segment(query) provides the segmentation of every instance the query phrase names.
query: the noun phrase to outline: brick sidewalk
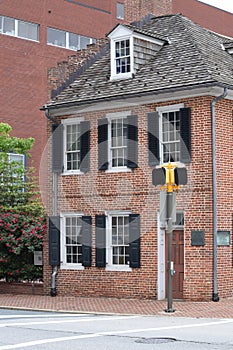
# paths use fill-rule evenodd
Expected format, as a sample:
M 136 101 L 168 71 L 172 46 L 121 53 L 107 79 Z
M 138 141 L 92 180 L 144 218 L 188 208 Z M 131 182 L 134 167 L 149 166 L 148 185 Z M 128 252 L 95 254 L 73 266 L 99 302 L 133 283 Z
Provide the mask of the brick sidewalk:
M 173 302 L 173 307 L 176 311 L 173 313 L 164 313 L 168 303 L 165 301 L 142 300 L 126 299 L 104 298 L 74 297 L 64 297 L 58 296 L 54 297 L 34 295 L 24 295 L 0 294 L 0 308 L 12 308 L 21 309 L 40 310 L 72 312 L 104 313 L 131 314 L 154 315 L 159 316 L 163 315 L 181 317 L 204 318 L 233 318 L 233 298 L 223 299 L 218 302 Z

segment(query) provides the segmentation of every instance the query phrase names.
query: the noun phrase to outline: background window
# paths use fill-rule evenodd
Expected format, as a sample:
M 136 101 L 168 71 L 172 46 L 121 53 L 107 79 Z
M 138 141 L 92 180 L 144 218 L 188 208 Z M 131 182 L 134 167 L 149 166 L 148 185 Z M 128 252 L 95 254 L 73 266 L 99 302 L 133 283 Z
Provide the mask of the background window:
M 48 28 L 48 37 L 47 39 L 49 44 L 56 45 L 54 46 L 66 47 L 66 33 L 63 31 L 50 28 Z
M 17 37 L 25 39 L 38 41 L 39 39 L 39 25 L 34 23 L 28 22 L 23 21 L 8 17 L 2 16 L 0 16 L 0 33 Z
M 82 221 L 81 217 L 66 217 L 65 220 L 65 246 L 66 254 L 65 252 L 66 259 L 66 263 L 70 264 L 77 263 L 82 263 Z
M 180 122 L 179 111 L 176 111 L 172 112 L 166 112 L 162 113 L 162 162 L 176 162 L 180 160 Z
M 117 2 L 117 18 L 122 19 L 124 19 L 124 4 L 122 3 Z
M 33 40 L 38 40 L 38 25 L 31 23 L 20 21 L 18 21 L 18 36 L 22 38 L 25 38 Z
M 112 216 L 111 231 L 112 253 L 112 264 L 115 265 L 128 265 L 129 263 L 129 216 Z
M 127 166 L 127 124 L 123 121 L 125 121 L 125 118 L 119 118 L 117 119 L 113 119 L 111 122 L 111 146 L 110 150 L 111 162 L 112 167 L 118 167 Z
M 68 49 L 77 51 L 78 50 L 86 48 L 89 44 L 95 43 L 96 41 L 95 39 L 83 36 L 73 33 L 68 32 L 61 30 L 50 28 L 48 28 L 47 41 L 48 44 Z
M 78 170 L 80 167 L 80 124 L 73 124 L 69 125 L 66 125 L 66 165 L 67 169 L 65 170 Z

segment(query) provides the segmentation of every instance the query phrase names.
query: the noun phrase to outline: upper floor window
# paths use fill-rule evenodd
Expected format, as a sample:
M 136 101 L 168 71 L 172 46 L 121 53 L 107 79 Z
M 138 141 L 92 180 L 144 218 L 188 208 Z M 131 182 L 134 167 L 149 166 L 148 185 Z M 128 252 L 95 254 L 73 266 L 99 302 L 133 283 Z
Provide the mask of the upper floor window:
M 161 155 L 162 163 L 171 162 L 179 162 L 180 160 L 180 120 L 179 109 L 178 111 L 162 112 L 161 115 L 161 147 Z
M 117 18 L 120 19 L 124 19 L 124 4 L 119 2 L 117 2 Z
M 80 167 L 80 122 L 79 124 L 75 124 L 65 125 L 65 159 L 66 169 L 67 171 L 74 170 L 78 170 Z
M 0 16 L 0 33 L 21 38 L 36 41 L 40 40 L 39 39 L 39 25 L 37 24 L 16 19 L 10 17 Z
M 61 124 L 53 126 L 52 141 L 52 171 L 55 173 L 60 173 L 71 174 L 76 173 L 85 172 L 89 171 L 90 165 L 90 121 L 84 121 L 83 118 L 69 118 L 62 120 Z
M 107 114 L 107 118 L 98 120 L 98 158 L 99 170 L 122 171 L 126 171 L 133 168 L 137 168 L 138 148 L 138 139 L 137 116 L 126 115 L 130 112 L 120 112 L 118 113 L 111 113 Z
M 109 124 L 109 129 L 111 129 L 111 134 L 110 132 L 111 137 L 110 144 L 110 163 L 112 168 L 119 167 L 126 167 L 127 165 L 127 125 L 125 122 L 125 118 L 119 118 L 117 119 L 112 119 Z
M 191 160 L 191 119 L 190 108 L 184 108 L 184 104 L 179 104 L 161 107 L 158 107 L 156 112 L 148 113 L 148 137 L 149 159 L 149 165 L 153 166 L 169 162 L 174 162 L 189 163 Z
M 73 33 L 67 32 L 65 31 L 52 28 L 48 28 L 47 37 L 47 42 L 48 44 L 68 49 L 77 51 L 85 48 L 90 44 L 94 43 L 97 41 L 95 39 L 83 36 Z

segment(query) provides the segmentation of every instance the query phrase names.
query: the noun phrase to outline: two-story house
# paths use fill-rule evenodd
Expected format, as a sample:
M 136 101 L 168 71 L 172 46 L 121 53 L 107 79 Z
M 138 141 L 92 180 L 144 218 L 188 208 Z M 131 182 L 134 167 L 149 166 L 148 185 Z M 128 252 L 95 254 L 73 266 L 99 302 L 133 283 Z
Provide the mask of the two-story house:
M 232 247 L 233 181 L 231 166 L 233 147 L 232 111 L 233 107 L 233 41 L 208 31 L 182 15 L 169 15 L 159 17 L 151 16 L 136 25 L 118 25 L 108 34 L 109 44 L 75 74 L 75 78 L 56 95 L 43 108 L 47 115 L 49 140 L 47 147 L 48 180 L 47 207 L 50 217 L 50 228 L 45 242 L 44 263 L 44 280 L 46 294 L 52 286 L 52 294 L 69 295 L 125 297 L 165 299 L 167 291 L 167 237 L 166 224 L 160 218 L 163 200 L 160 188 L 152 185 L 152 170 L 170 162 L 187 169 L 189 183 L 182 187 L 176 195 L 176 215 L 173 228 L 173 257 L 176 272 L 173 278 L 173 297 L 188 300 L 216 300 L 220 297 L 233 296 L 233 251 Z

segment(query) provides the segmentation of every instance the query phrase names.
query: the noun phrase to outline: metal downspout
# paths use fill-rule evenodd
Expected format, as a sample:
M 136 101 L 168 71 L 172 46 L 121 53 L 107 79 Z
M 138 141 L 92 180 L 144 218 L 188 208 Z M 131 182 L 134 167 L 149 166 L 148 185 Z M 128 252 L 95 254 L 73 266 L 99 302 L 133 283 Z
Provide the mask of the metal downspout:
M 56 216 L 57 216 L 57 207 L 58 200 L 57 202 L 58 194 L 58 175 L 57 173 L 53 173 L 54 195 L 53 215 Z M 51 287 L 50 294 L 52 297 L 57 295 L 56 286 L 56 277 L 58 270 L 58 266 L 53 266 L 53 271 L 51 281 Z M 47 118 L 48 119 L 53 122 L 54 125 L 58 125 L 58 124 L 55 118 L 51 117 L 48 109 L 45 109 L 45 114 Z
M 219 301 L 218 289 L 217 278 L 218 277 L 217 270 L 217 180 L 216 157 L 216 128 L 215 111 L 215 107 L 216 103 L 227 96 L 227 88 L 224 88 L 224 93 L 221 95 L 215 98 L 211 101 L 211 107 L 212 129 L 212 170 L 213 192 L 212 196 L 213 204 L 213 290 L 212 301 L 217 302 Z

